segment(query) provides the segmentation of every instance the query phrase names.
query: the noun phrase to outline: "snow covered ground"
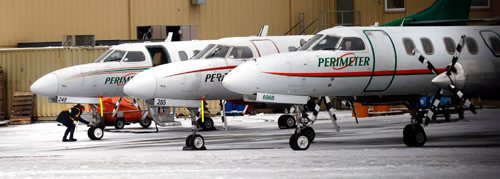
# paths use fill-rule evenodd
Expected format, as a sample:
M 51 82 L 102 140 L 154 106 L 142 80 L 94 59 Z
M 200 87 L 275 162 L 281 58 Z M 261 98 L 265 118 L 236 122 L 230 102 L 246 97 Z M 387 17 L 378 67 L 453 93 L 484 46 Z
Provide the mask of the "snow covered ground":
M 276 123 L 279 114 L 259 114 L 254 116 L 228 117 L 229 130 L 224 132 L 220 118 L 214 118 L 218 131 L 199 132 L 205 137 L 207 151 L 181 151 L 186 136 L 190 134 L 190 121 L 181 118 L 182 126 L 172 127 L 160 127 L 158 134 L 154 128 L 142 129 L 138 124 L 127 126 L 120 131 L 108 126 L 102 140 L 94 141 L 88 139 L 85 125 L 79 125 L 76 135 L 78 142 L 64 143 L 60 141 L 65 128 L 54 123 L 39 123 L 31 125 L 0 127 L 0 178 L 144 178 L 288 178 L 385 178 L 389 177 L 406 178 L 500 178 L 500 109 L 478 109 L 478 115 L 466 114 L 466 120 L 462 120 L 450 122 L 432 123 L 425 128 L 428 140 L 424 148 L 407 148 L 402 141 L 402 129 L 409 121 L 409 114 L 363 118 L 356 124 L 348 111 L 338 111 L 338 121 L 341 128 L 340 132 L 335 132 L 326 112 L 322 112 L 314 127 L 317 133 L 315 141 L 307 151 L 292 151 L 287 142 L 294 129 L 279 130 Z M 452 114 L 452 120 L 458 117 Z

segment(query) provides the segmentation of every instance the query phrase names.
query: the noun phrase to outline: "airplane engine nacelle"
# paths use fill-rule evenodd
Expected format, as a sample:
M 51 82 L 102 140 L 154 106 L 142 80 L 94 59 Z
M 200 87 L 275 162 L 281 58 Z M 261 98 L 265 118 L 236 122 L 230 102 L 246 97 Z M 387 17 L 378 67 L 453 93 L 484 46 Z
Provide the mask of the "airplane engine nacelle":
M 494 66 L 495 64 L 488 60 L 483 61 L 475 60 L 473 61 L 462 61 L 454 65 L 456 70 L 456 71 L 451 74 L 450 77 L 457 87 L 464 92 L 467 96 L 472 97 L 483 96 L 492 96 L 495 92 L 494 90 L 499 88 L 500 84 L 494 80 L 500 76 L 499 72 L 495 70 L 499 68 Z M 439 85 L 443 87 L 451 83 L 450 81 L 444 72 L 433 79 L 433 83 Z

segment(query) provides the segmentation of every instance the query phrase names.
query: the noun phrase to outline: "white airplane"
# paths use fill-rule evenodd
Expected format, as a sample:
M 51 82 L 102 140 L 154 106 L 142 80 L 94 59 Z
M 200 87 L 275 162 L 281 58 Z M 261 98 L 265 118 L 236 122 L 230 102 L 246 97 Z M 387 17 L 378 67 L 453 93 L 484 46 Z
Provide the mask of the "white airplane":
M 207 45 L 214 42 L 209 40 L 195 41 L 167 42 L 152 42 L 123 44 L 112 47 L 95 60 L 94 63 L 85 64 L 68 67 L 51 72 L 43 76 L 32 84 L 31 91 L 38 95 L 49 97 L 50 101 L 58 103 L 74 103 L 99 104 L 99 97 L 106 97 L 125 96 L 123 90 L 123 86 L 138 73 L 157 65 L 175 62 L 185 61 L 200 51 Z M 91 126 L 88 132 L 89 138 L 94 139 L 101 139 L 103 136 L 103 129 L 97 126 Z M 99 117 L 96 114 L 95 105 L 93 111 L 94 117 Z M 146 115 L 142 115 L 144 120 Z
M 271 54 L 293 51 L 303 42 L 313 36 L 268 36 L 266 37 L 239 37 L 219 39 L 217 42 L 209 45 L 191 60 L 178 63 L 174 63 L 161 65 L 142 72 L 124 86 L 124 92 L 128 95 L 137 98 L 141 98 L 146 100 L 150 106 L 166 106 L 189 107 L 191 112 L 193 127 L 193 134 L 189 135 L 186 141 L 186 147 L 193 149 L 204 149 L 204 140 L 202 136 L 196 133 L 196 124 L 198 123 L 205 129 L 209 129 L 213 128 L 213 119 L 207 118 L 202 122 L 196 120 L 195 113 L 197 108 L 201 106 L 200 100 L 204 99 L 209 100 L 236 100 L 241 99 L 241 95 L 227 90 L 221 85 L 225 75 L 238 65 L 249 60 Z
M 296 104 L 305 104 L 312 98 L 334 96 L 367 104 L 406 104 L 412 113 L 412 122 L 403 129 L 404 143 L 408 146 L 423 146 L 426 140 L 426 135 L 422 126 L 427 124 L 430 119 L 435 117 L 434 110 L 439 103 L 440 95 L 454 95 L 461 99 L 464 104 L 474 112 L 474 107 L 463 94 L 469 97 L 498 98 L 500 70 L 500 26 L 444 26 L 442 27 L 337 27 L 321 31 L 295 52 L 270 55 L 246 62 L 233 69 L 223 80 L 223 86 L 231 91 L 245 95 L 244 99 L 251 101 Z M 314 131 L 309 126 L 314 122 L 316 115 L 309 119 L 300 105 L 296 105 L 295 115 L 298 122 L 296 132 L 290 139 L 290 147 L 295 150 L 306 150 L 310 145 L 310 135 L 314 135 Z M 415 113 L 419 96 L 435 94 L 437 100 L 431 102 L 432 106 L 424 120 Z M 333 110 L 329 110 L 332 119 L 334 117 Z

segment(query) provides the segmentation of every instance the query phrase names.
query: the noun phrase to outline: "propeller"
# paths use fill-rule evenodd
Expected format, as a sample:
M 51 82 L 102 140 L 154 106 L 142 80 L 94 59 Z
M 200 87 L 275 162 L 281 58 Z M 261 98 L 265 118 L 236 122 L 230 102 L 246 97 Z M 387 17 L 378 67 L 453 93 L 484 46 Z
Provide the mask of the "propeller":
M 456 85 L 454 81 L 453 81 L 451 77 L 452 73 L 456 73 L 455 66 L 461 54 L 464 44 L 466 36 L 462 35 L 458 45 L 457 46 L 454 54 L 452 59 L 452 63 L 447 67 L 446 72 L 443 72 L 449 80 L 451 82 L 447 86 L 450 91 L 461 100 L 462 104 L 467 108 L 474 114 L 476 114 L 475 107 L 470 101 L 464 94 Z M 431 105 L 425 117 L 426 117 L 424 125 L 427 126 L 431 119 L 435 119 L 436 115 L 436 110 L 440 102 L 440 100 L 443 94 L 443 88 L 440 87 L 436 93 L 431 101 Z M 436 78 L 443 76 L 437 70 L 432 63 L 415 48 L 412 52 L 414 56 L 418 56 L 418 60 L 423 64 L 437 76 Z

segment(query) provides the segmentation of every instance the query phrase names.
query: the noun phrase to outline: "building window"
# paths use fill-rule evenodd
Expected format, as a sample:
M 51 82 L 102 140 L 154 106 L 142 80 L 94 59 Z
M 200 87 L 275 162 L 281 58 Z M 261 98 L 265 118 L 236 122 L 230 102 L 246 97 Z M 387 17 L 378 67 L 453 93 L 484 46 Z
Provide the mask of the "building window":
M 490 0 L 471 0 L 471 9 L 489 9 L 490 7 Z
M 470 37 L 466 37 L 465 42 L 467 47 L 469 51 L 469 53 L 473 54 L 477 54 L 479 49 L 478 50 L 478 46 L 477 43 L 475 39 Z
M 446 51 L 449 53 L 447 54 L 453 55 L 455 51 L 456 45 L 453 39 L 449 37 L 445 37 L 443 40 L 445 45 Z
M 405 4 L 406 6 L 405 0 L 385 0 L 385 11 L 388 12 L 398 12 L 405 11 Z
M 413 53 L 412 53 L 415 48 L 416 48 L 414 43 L 413 40 L 412 40 L 409 38 L 403 38 L 403 42 L 405 49 L 405 50 L 408 55 L 413 55 Z

